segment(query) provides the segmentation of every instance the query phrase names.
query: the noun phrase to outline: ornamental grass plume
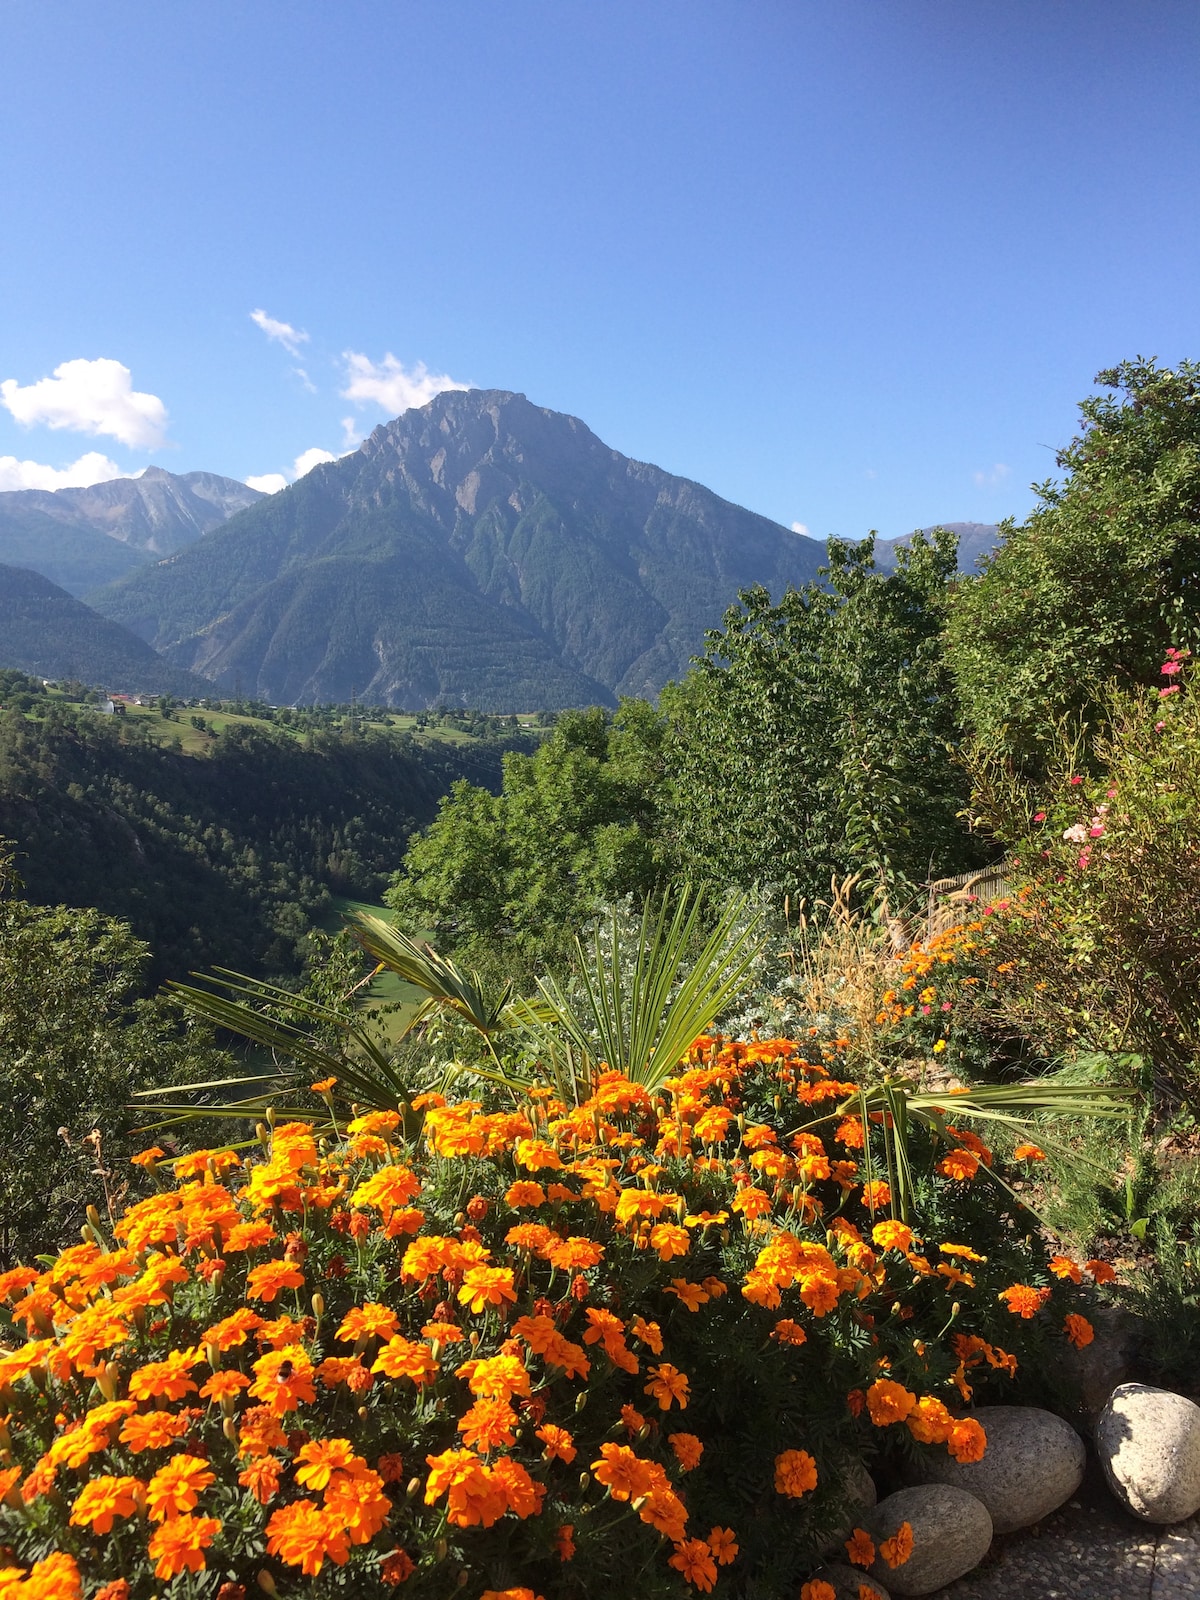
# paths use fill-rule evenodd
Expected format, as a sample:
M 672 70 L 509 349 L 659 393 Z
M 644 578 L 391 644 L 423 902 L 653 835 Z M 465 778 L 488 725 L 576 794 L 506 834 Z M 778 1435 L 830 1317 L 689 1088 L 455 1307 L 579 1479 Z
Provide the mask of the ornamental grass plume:
M 762 1571 L 799 1593 L 843 1512 L 846 1463 L 906 1443 L 975 1461 L 987 1442 L 967 1406 L 991 1389 L 1019 1393 L 1027 1349 L 1085 1343 L 1099 1262 L 1076 1274 L 1051 1260 L 1015 1200 L 982 1188 L 990 1168 L 973 1135 L 913 1131 L 921 1213 L 901 1221 L 879 1177 L 884 1127 L 868 1118 L 846 1139 L 856 1086 L 833 1076 L 826 1041 L 701 1039 L 655 1094 L 605 1071 L 581 1105 L 564 1105 L 548 1088 L 490 1102 L 421 1096 L 407 1112 L 420 1137 L 406 1141 L 400 1112 L 370 1111 L 330 1139 L 302 1120 L 264 1129 L 261 1151 L 193 1152 L 175 1164 L 155 1155 L 157 1191 L 49 1262 L 0 1274 L 0 1538 L 8 1552 L 0 1599 L 148 1600 L 176 1580 L 195 1596 L 411 1596 L 416 1600 L 540 1597 L 740 1593 Z M 951 1176 L 938 1169 L 948 1148 L 972 1154 L 978 1170 Z M 904 1557 L 902 1531 L 879 1548 L 884 1561 Z M 532 1159 L 555 1176 L 545 1186 L 522 1176 Z M 502 1587 L 518 1571 L 529 1590 Z

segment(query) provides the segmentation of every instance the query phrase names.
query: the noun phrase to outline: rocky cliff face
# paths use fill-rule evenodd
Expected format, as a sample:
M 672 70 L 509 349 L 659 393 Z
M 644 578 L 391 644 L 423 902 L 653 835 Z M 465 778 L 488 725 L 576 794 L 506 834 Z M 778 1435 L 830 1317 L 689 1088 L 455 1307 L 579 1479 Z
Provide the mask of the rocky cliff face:
M 237 481 L 204 471 L 178 475 L 150 466 L 139 478 L 115 479 L 84 488 L 70 488 L 53 491 L 23 490 L 0 493 L 0 519 L 16 514 L 35 513 L 64 525 L 90 528 L 135 549 L 159 556 L 175 552 L 229 519 L 234 513 L 264 498 L 261 493 Z

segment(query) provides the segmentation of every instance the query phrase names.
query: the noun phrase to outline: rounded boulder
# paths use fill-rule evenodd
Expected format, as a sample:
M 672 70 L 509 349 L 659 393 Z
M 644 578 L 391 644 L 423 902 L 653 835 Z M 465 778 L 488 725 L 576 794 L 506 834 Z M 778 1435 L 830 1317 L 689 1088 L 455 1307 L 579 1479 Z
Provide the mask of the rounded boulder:
M 897 1534 L 905 1522 L 912 1530 L 912 1550 L 907 1560 L 892 1568 L 880 1550 L 870 1572 L 871 1578 L 879 1580 L 896 1596 L 928 1595 L 970 1571 L 984 1558 L 993 1538 L 991 1518 L 982 1502 L 963 1489 L 936 1482 L 903 1489 L 884 1498 L 869 1515 L 868 1527 L 878 1547 Z
M 854 1567 L 832 1562 L 820 1568 L 814 1575 L 814 1579 L 823 1581 L 833 1588 L 837 1600 L 860 1600 L 861 1590 L 866 1589 L 871 1600 L 891 1600 L 889 1593 L 880 1582 Z
M 1151 1523 L 1168 1524 L 1185 1520 L 1200 1510 L 1200 1407 L 1177 1393 L 1131 1382 L 1117 1387 L 1096 1424 L 1096 1450 L 1113 1495 L 1134 1515 Z
M 1029 1527 L 1058 1508 L 1076 1492 L 1085 1474 L 1086 1454 L 1084 1443 L 1071 1425 L 1054 1413 L 1033 1407 L 983 1407 L 970 1414 L 982 1425 L 987 1439 L 986 1452 L 978 1462 L 958 1462 L 943 1449 L 931 1446 L 922 1451 L 916 1473 L 923 1482 L 935 1482 L 959 1488 L 975 1496 L 988 1510 L 995 1533 L 1007 1533 Z

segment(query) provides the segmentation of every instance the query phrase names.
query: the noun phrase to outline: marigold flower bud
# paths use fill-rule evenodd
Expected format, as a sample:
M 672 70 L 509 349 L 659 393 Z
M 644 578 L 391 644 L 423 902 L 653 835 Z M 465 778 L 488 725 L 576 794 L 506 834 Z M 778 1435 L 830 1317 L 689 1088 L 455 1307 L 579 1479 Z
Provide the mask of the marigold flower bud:
M 262 1569 L 258 1574 L 257 1578 L 258 1586 L 267 1594 L 274 1597 L 278 1592 L 275 1581 L 268 1569 Z
M 311 1304 L 313 1312 L 318 1321 L 323 1318 L 325 1311 L 325 1301 L 323 1295 L 319 1292 L 315 1292 L 311 1298 Z

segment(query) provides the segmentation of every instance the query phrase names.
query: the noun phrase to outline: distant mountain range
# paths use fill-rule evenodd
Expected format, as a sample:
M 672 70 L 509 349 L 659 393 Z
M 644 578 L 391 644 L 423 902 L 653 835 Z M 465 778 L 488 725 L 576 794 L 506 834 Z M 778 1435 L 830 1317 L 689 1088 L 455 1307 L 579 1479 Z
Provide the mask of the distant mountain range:
M 815 579 L 826 546 L 722 499 L 705 487 L 612 451 L 578 420 L 499 389 L 447 392 L 379 428 L 351 455 L 320 467 L 272 497 L 212 473 L 171 474 L 159 469 L 85 489 L 0 493 L 0 562 L 36 570 L 90 603 L 113 625 L 140 646 L 142 677 L 159 651 L 166 671 L 280 704 L 358 699 L 415 709 L 450 703 L 507 711 L 614 702 L 622 694 L 651 695 L 682 672 L 741 588 L 762 583 L 773 595 Z M 996 539 L 991 526 L 954 522 L 964 570 Z M 43 641 L 44 675 L 71 675 L 67 612 L 58 606 L 58 655 Z M 876 559 L 890 567 L 903 540 L 879 540 Z M 95 680 L 118 688 L 112 668 Z
M 178 475 L 150 466 L 137 478 L 115 479 L 84 488 L 0 492 L 0 563 L 32 568 L 80 597 L 151 561 L 176 552 L 227 521 L 235 513 L 265 497 L 241 482 L 203 471 Z
M 164 661 L 145 641 L 97 613 L 37 572 L 0 564 L 0 667 L 14 667 L 39 678 L 70 679 L 120 692 L 167 693 L 183 697 L 203 696 L 212 689 L 205 681 Z

